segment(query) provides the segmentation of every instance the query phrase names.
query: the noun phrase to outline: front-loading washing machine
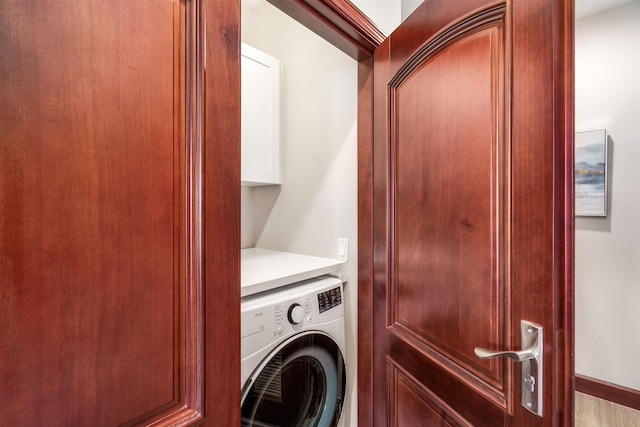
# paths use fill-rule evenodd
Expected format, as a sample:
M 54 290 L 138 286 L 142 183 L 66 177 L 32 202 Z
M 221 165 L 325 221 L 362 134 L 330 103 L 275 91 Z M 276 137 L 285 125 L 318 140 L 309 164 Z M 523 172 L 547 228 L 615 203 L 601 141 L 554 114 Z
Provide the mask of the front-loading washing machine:
M 344 426 L 341 416 L 346 390 L 345 341 L 343 291 L 342 282 L 334 277 L 324 276 L 242 298 L 241 307 L 242 426 L 317 427 Z

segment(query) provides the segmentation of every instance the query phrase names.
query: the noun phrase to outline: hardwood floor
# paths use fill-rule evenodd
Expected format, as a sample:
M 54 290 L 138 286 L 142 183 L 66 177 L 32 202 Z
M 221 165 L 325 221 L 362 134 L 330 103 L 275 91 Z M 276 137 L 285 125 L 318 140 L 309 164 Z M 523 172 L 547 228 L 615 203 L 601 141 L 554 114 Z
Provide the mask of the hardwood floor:
M 640 411 L 604 400 L 582 393 L 576 393 L 575 410 L 575 427 L 640 427 Z

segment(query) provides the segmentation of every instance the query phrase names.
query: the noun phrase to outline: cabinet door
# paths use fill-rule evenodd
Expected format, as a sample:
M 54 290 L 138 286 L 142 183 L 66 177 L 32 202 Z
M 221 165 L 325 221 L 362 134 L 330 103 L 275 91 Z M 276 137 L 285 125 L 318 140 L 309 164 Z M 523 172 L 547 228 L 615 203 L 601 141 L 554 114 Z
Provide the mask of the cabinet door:
M 280 78 L 281 68 L 280 61 L 246 44 L 242 44 L 241 70 L 242 146 L 242 184 L 247 186 L 277 184 L 281 184 L 280 125 Z
M 240 4 L 170 0 L 125 0 L 66 2 L 51 0 L 1 0 L 0 5 L 0 313 L 0 425 L 28 427 L 170 425 L 238 426 L 240 421 L 239 393 L 240 350 L 239 311 L 239 169 L 240 106 L 236 97 L 240 87 L 237 26 Z M 216 59 L 227 49 L 223 67 Z

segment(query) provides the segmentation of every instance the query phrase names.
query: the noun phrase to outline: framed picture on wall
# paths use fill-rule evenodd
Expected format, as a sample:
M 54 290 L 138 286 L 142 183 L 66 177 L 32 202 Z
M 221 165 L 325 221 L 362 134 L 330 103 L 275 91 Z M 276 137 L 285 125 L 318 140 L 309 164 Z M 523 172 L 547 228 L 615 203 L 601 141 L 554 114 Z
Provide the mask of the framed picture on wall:
M 605 128 L 591 131 L 577 132 L 575 136 L 575 212 L 576 216 L 591 217 L 606 217 L 608 200 L 607 187 L 608 182 L 607 175 L 607 133 Z

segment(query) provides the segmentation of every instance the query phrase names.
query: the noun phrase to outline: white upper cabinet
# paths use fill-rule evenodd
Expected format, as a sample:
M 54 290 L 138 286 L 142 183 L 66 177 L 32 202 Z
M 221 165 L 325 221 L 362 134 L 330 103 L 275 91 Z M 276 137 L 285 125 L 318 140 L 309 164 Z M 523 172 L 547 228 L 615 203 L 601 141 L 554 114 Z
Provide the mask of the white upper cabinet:
M 242 165 L 241 178 L 243 186 L 270 185 L 282 183 L 281 170 L 280 101 L 281 97 L 281 62 L 277 59 L 243 43 L 241 57 L 241 140 L 241 159 Z

